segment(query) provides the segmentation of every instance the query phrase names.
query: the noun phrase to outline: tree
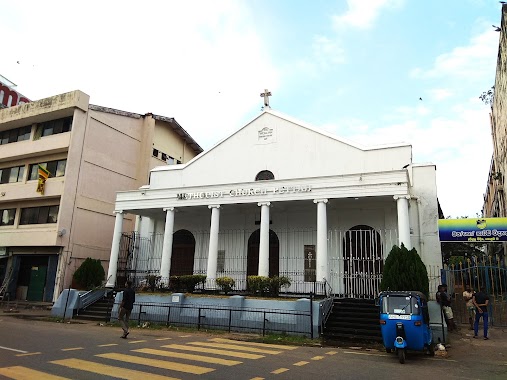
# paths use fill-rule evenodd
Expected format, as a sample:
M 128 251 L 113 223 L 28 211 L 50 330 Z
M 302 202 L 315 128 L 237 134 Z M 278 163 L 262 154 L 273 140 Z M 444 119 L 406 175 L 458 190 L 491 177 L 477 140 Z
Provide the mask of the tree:
M 484 91 L 479 97 L 484 103 L 484 104 L 488 105 L 493 106 L 494 96 L 494 92 L 495 88 L 493 85 L 488 91 Z
M 92 289 L 101 285 L 105 277 L 105 272 L 101 263 L 99 259 L 86 258 L 79 268 L 74 272 L 73 278 L 78 285 L 83 288 L 87 290 Z
M 385 262 L 382 280 L 380 285 L 381 290 L 402 291 L 419 291 L 428 296 L 429 294 L 429 280 L 425 264 L 422 261 L 415 248 L 408 250 L 402 243 L 401 247 L 394 245 L 389 254 Z

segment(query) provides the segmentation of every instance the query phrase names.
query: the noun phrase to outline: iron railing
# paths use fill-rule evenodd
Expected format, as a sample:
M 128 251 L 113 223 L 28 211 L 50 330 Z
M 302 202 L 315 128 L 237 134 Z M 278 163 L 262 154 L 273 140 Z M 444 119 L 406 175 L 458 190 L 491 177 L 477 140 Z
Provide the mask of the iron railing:
M 344 297 L 363 298 L 373 298 L 379 294 L 384 260 L 394 244 L 398 244 L 397 230 L 375 230 L 363 225 L 364 229 L 342 231 L 328 230 L 328 283 L 334 294 Z M 326 288 L 316 289 L 320 286 L 316 280 L 316 259 L 315 255 L 316 239 L 316 230 L 309 229 L 299 230 L 273 230 L 276 237 L 276 254 L 270 251 L 270 261 L 275 261 L 271 268 L 277 272 L 269 275 L 287 276 L 291 281 L 291 286 L 281 292 L 285 294 L 314 293 L 326 295 Z M 116 284 L 122 284 L 128 278 L 141 285 L 151 275 L 159 275 L 161 264 L 163 241 L 163 234 L 159 233 L 143 236 L 135 232 L 122 235 Z M 236 281 L 235 291 L 246 291 L 246 279 L 249 274 L 257 274 L 254 264 L 255 260 L 249 260 L 252 249 L 250 242 L 254 231 L 238 230 L 224 230 L 219 233 L 218 244 L 217 277 L 231 277 Z M 206 274 L 208 261 L 209 239 L 209 231 L 196 231 L 176 250 L 174 241 L 171 260 L 171 274 Z M 167 288 L 167 278 L 160 280 Z M 185 250 L 185 256 L 178 253 Z
M 460 262 L 456 265 L 449 266 L 444 269 L 442 275 L 442 282 L 446 283 L 448 287 L 448 292 L 452 299 L 452 307 L 455 315 L 454 319 L 460 323 L 468 323 L 468 312 L 466 308 L 466 303 L 463 298 L 463 293 L 465 285 L 469 285 L 477 291 L 484 291 L 489 297 L 489 317 L 491 325 L 502 326 L 507 326 L 507 269 L 502 258 L 497 256 L 485 256 L 481 258 L 474 257 Z
M 313 339 L 313 317 L 311 309 L 311 303 L 308 311 L 298 311 L 278 309 L 234 308 L 225 306 L 197 305 L 181 305 L 157 303 L 135 303 L 130 319 L 136 321 L 140 327 L 146 322 L 168 326 L 178 326 L 195 327 L 199 330 L 204 329 L 213 329 L 240 332 L 262 332 L 262 336 L 268 333 L 285 333 L 309 336 Z M 115 303 L 115 310 L 116 308 L 119 304 Z M 113 318 L 118 315 L 113 313 Z

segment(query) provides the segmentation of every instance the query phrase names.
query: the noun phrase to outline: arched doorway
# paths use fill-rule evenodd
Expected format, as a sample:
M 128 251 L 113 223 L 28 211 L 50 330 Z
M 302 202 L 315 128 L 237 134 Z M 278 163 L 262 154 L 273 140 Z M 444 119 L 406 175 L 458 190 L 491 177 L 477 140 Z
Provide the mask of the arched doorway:
M 247 262 L 247 276 L 254 276 L 258 275 L 259 259 L 260 231 L 260 228 L 251 234 L 248 241 Z M 270 277 L 279 275 L 279 239 L 274 231 L 270 230 L 269 233 L 269 275 Z
M 346 232 L 343 241 L 344 269 L 344 282 L 345 296 L 355 298 L 373 298 L 378 294 L 380 287 L 381 276 L 383 269 L 383 249 L 380 234 L 371 227 L 366 225 L 356 225 Z
M 194 274 L 193 273 L 195 246 L 195 239 L 192 233 L 187 230 L 179 230 L 173 234 L 173 241 L 170 274 L 171 276 L 190 275 Z

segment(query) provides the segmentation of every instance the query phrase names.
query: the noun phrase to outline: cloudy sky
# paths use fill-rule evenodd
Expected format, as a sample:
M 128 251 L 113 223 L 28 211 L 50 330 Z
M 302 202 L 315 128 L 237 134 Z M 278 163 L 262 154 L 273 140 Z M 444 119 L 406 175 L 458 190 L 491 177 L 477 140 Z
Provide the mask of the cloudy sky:
M 496 0 L 268 0 L 64 1 L 0 0 L 0 34 L 2 38 L 0 74 L 17 84 L 17 90 L 33 100 L 79 89 L 91 95 L 91 103 L 143 114 L 149 112 L 174 117 L 206 150 L 259 114 L 262 103 L 259 94 L 265 88 L 271 89 L 271 108 L 363 145 L 405 142 L 412 143 L 414 163 L 436 163 L 439 201 L 446 216 L 474 216 L 481 210 L 492 150 L 488 107 L 479 100 L 479 95 L 494 84 L 499 35 L 492 26 L 500 24 L 501 6 Z

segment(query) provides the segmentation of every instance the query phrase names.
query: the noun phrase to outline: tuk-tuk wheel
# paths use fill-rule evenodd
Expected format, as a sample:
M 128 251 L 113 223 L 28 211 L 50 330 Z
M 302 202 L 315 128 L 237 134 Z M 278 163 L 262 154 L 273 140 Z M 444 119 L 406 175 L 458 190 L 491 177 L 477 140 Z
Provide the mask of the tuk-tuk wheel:
M 405 363 L 406 353 L 405 354 L 405 349 L 398 349 L 397 352 L 398 350 L 398 355 L 399 361 L 402 365 L 403 364 Z
M 434 355 L 435 357 L 435 344 L 433 343 L 431 343 L 428 348 L 429 355 L 433 357 Z
M 392 351 L 392 349 L 388 348 L 386 348 L 386 352 L 389 353 L 393 352 Z

